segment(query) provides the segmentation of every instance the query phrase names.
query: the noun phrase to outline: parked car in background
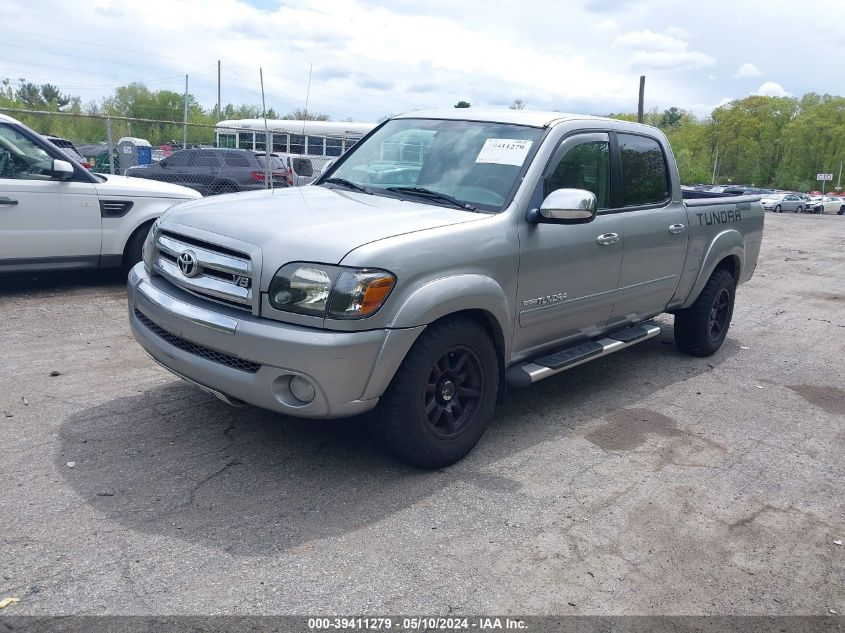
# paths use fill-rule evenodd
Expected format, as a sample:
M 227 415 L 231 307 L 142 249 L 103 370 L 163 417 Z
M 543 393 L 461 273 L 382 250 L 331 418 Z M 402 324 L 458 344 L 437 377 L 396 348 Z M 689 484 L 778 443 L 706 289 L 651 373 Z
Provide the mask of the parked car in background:
M 787 211 L 801 213 L 805 207 L 805 201 L 795 193 L 778 193 L 774 194 L 767 194 L 761 199 L 761 203 L 764 209 L 776 212 L 782 212 Z
M 291 186 L 301 186 L 312 183 L 322 172 L 316 173 L 311 159 L 297 154 L 281 153 L 273 153 L 272 155 L 281 161 L 288 176 L 288 181 Z
M 142 244 L 154 220 L 175 204 L 201 197 L 198 193 L 190 189 L 160 182 L 146 182 L 121 176 L 105 176 L 92 173 L 70 156 L 66 148 L 60 148 L 11 117 L 0 115 L 0 274 L 50 270 L 123 266 L 128 269 L 141 259 Z
M 845 198 L 837 196 L 819 196 L 811 199 L 807 206 L 808 212 L 817 213 L 836 213 L 840 215 L 845 215 Z
M 129 177 L 157 180 L 189 187 L 205 195 L 212 195 L 264 189 L 268 187 L 265 181 L 266 171 L 263 153 L 259 154 L 248 150 L 220 148 L 180 150 L 156 163 L 131 167 L 125 171 Z M 277 188 L 288 186 L 288 175 L 279 163 L 279 167 L 271 167 L 273 186 Z
M 87 169 L 91 170 L 93 166 L 81 153 L 71 141 L 69 140 L 54 136 L 47 135 L 43 137 L 60 149 L 61 149 L 77 162 Z

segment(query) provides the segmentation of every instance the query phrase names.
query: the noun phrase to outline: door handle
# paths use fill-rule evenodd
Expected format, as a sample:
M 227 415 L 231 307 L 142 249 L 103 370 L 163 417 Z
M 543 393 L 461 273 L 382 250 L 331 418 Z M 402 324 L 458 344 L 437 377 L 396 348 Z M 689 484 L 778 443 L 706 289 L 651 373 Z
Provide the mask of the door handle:
M 684 232 L 685 230 L 685 225 L 683 224 L 674 224 L 669 226 L 669 232 L 673 234 L 679 234 Z
M 598 236 L 597 239 L 598 244 L 603 245 L 611 245 L 617 243 L 621 237 L 616 233 L 607 233 Z
M 7 197 L 0 197 L 0 205 L 16 205 L 18 204 L 18 200 L 11 199 Z

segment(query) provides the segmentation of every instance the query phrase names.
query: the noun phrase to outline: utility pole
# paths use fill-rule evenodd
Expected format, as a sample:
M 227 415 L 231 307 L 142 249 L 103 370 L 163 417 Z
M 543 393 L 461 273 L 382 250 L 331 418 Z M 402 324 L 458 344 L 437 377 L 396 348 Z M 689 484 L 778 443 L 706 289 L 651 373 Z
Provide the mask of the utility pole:
M 111 175 L 115 175 L 115 168 L 113 150 L 114 150 L 113 141 L 112 125 L 111 120 L 108 116 L 105 121 L 107 138 L 108 149 L 109 171 Z
M 217 70 L 218 78 L 218 85 L 217 116 L 218 123 L 222 117 L 221 102 L 221 63 L 218 59 Z
M 183 103 L 183 149 L 187 149 L 187 137 L 188 133 L 187 131 L 188 109 L 188 76 L 186 73 L 185 82 L 185 89 Z
M 839 173 L 837 180 L 837 185 L 836 189 L 837 191 L 841 191 L 841 180 L 843 165 L 842 161 L 840 164 L 840 168 Z
M 639 83 L 639 89 L 638 112 L 637 119 L 638 123 L 643 123 L 644 117 L 644 98 L 645 80 L 645 76 L 640 76 Z
M 715 184 L 715 178 L 717 170 L 718 163 L 719 157 L 719 151 L 717 147 L 716 152 L 716 154 L 714 162 L 713 170 L 711 180 L 711 185 Z

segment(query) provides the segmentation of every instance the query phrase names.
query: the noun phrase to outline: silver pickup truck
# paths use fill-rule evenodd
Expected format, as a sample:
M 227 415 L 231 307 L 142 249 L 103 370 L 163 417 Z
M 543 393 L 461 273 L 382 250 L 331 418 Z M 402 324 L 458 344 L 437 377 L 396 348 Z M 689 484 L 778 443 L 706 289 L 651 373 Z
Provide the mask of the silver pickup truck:
M 132 270 L 128 283 L 129 319 L 134 336 L 154 360 L 184 379 L 232 404 L 245 403 L 303 418 L 336 418 L 368 412 L 375 434 L 400 459 L 422 467 L 437 468 L 458 461 L 477 443 L 506 388 L 525 386 L 658 335 L 660 328 L 648 319 L 665 312 L 674 313 L 676 343 L 683 352 L 706 357 L 723 343 L 732 317 L 736 288 L 753 275 L 762 239 L 763 209 L 755 196 L 684 200 L 671 148 L 658 129 L 622 121 L 549 112 L 456 110 L 402 114 L 378 126 L 309 187 L 228 195 L 179 205 L 154 223 L 144 246 L 143 261 Z

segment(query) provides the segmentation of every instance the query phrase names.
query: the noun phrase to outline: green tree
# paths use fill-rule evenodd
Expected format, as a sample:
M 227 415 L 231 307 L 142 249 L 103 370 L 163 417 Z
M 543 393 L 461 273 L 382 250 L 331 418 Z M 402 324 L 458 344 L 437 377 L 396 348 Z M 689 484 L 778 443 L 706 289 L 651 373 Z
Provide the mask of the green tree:
M 462 100 L 457 102 L 454 106 L 454 108 L 470 108 L 471 104 L 466 101 Z

